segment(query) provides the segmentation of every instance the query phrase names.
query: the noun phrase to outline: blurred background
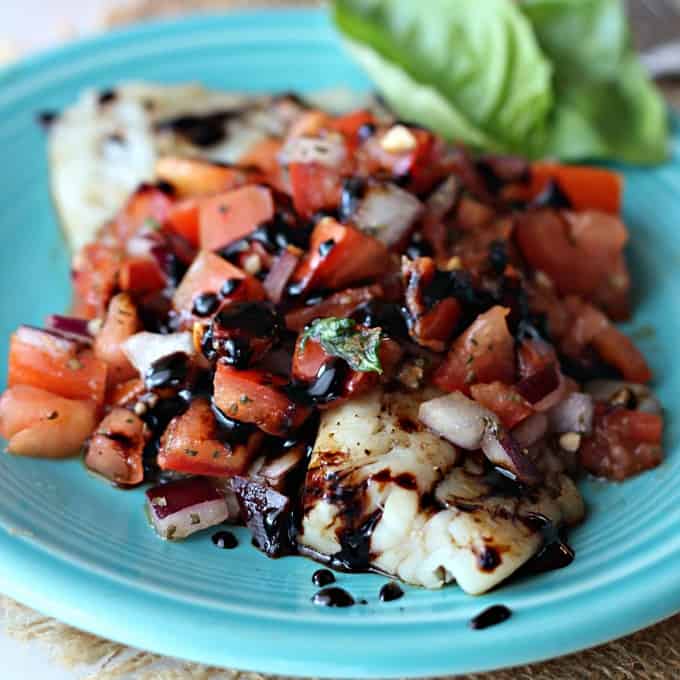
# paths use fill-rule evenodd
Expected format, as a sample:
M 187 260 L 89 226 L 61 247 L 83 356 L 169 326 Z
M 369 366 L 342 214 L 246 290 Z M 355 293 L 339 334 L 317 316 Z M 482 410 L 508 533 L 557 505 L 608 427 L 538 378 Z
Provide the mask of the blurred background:
M 42 49 L 79 36 L 86 35 L 120 24 L 146 17 L 184 13 L 197 10 L 212 10 L 221 8 L 271 5 L 302 4 L 301 0 L 183 0 L 50 0 L 1 0 L 0 5 L 0 62 L 5 62 L 27 53 Z M 626 0 L 634 29 L 636 43 L 641 50 L 647 50 L 656 45 L 674 40 L 680 41 L 680 0 Z M 306 0 L 305 4 L 322 4 L 313 0 Z

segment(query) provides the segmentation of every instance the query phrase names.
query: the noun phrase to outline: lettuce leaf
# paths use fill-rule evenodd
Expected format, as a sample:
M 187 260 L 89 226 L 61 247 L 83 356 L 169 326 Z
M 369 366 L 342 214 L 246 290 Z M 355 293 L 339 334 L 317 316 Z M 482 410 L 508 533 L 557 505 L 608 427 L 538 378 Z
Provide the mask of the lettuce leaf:
M 375 82 L 388 102 L 401 117 L 426 124 L 448 138 L 500 151 L 520 150 L 528 137 L 545 137 L 545 123 L 552 104 L 551 67 L 540 51 L 528 21 L 509 0 L 429 0 L 422 2 L 411 0 L 336 0 L 333 4 L 333 16 L 338 26 L 352 43 L 352 52 Z
M 625 13 L 619 0 L 429 0 L 335 0 L 332 5 L 335 22 L 348 40 L 349 49 L 377 85 L 383 96 L 400 117 L 426 125 L 451 140 L 461 141 L 481 149 L 522 154 L 534 158 L 550 156 L 568 160 L 587 159 L 612 159 L 635 163 L 655 163 L 664 160 L 668 152 L 668 122 L 664 102 L 643 71 L 632 48 Z

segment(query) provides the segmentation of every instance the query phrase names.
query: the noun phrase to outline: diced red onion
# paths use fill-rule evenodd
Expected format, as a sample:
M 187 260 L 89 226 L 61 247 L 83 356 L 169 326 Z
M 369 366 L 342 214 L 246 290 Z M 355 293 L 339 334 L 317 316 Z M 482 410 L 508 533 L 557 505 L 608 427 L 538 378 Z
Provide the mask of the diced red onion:
M 92 343 L 92 336 L 88 328 L 89 321 L 86 319 L 52 314 L 47 317 L 45 325 L 47 330 L 54 332 L 68 339 L 87 344 Z
M 517 392 L 527 401 L 533 405 L 539 403 L 549 395 L 560 387 L 560 376 L 557 366 L 553 363 L 549 363 L 537 372 L 521 380 L 516 386 Z
M 533 445 L 541 439 L 547 432 L 549 423 L 548 416 L 544 413 L 534 413 L 523 421 L 512 430 L 512 434 L 518 443 L 522 448 L 527 448 Z
M 160 537 L 166 539 L 182 539 L 198 531 L 221 523 L 229 519 L 233 519 L 225 497 L 209 479 L 196 477 L 154 487 L 146 491 L 148 514 L 154 528 Z
M 78 344 L 75 340 L 53 330 L 39 328 L 27 325 L 20 325 L 15 333 L 17 339 L 24 343 L 31 345 L 39 349 L 50 352 L 51 350 L 61 354 L 68 352 L 76 352 L 78 348 Z
M 636 410 L 660 415 L 663 411 L 661 403 L 656 396 L 648 386 L 640 384 L 622 381 L 608 380 L 596 380 L 586 383 L 584 388 L 586 392 L 592 396 L 596 401 L 608 401 L 618 392 L 624 389 L 629 389 L 635 396 L 637 401 Z
M 195 351 L 191 332 L 182 332 L 163 335 L 144 331 L 134 335 L 124 342 L 122 346 L 124 352 L 141 376 L 145 376 L 153 363 L 166 356 L 180 352 L 192 356 Z
M 553 432 L 560 433 L 574 432 L 584 434 L 589 434 L 592 430 L 594 411 L 594 401 L 591 395 L 578 392 L 569 395 L 549 411 L 549 417 L 550 427 Z
M 453 393 L 424 402 L 419 407 L 419 418 L 425 425 L 444 438 L 463 449 L 474 450 L 480 448 L 483 437 L 489 422 L 497 424 L 497 418 L 493 413 L 459 392 Z
M 455 175 L 451 175 L 431 193 L 426 202 L 426 208 L 431 215 L 436 218 L 443 218 L 446 214 L 452 210 L 457 200 L 461 187 L 459 179 Z
M 288 165 L 292 163 L 317 163 L 335 168 L 342 164 L 346 155 L 346 150 L 344 142 L 339 136 L 327 137 L 322 138 L 301 136 L 292 138 L 287 141 L 279 153 L 278 160 L 283 165 Z
M 284 291 L 299 262 L 300 257 L 288 250 L 284 250 L 275 260 L 263 283 L 266 293 L 270 300 L 276 304 L 280 302 Z
M 417 198 L 410 193 L 393 184 L 387 183 L 370 188 L 363 197 L 353 217 L 354 221 L 360 229 L 376 237 L 388 246 L 395 245 L 404 238 L 423 211 L 423 205 Z
M 420 405 L 419 419 L 431 429 L 457 446 L 470 450 L 481 449 L 487 458 L 496 465 L 507 470 L 522 481 L 532 485 L 540 478 L 538 471 L 512 435 L 503 429 L 495 414 L 457 391 L 448 395 L 424 402 Z
M 266 480 L 271 487 L 280 491 L 282 490 L 288 474 L 297 467 L 305 456 L 305 451 L 303 446 L 295 446 L 284 454 L 266 462 L 258 472 L 258 476 Z

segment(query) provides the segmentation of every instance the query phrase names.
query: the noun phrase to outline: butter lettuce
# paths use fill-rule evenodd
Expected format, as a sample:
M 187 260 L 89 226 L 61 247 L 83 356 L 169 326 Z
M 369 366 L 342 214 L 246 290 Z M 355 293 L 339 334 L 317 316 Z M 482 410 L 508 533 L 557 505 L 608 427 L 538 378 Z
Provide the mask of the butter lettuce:
M 405 0 L 335 0 L 332 5 L 333 19 L 346 38 L 349 49 L 399 116 L 431 127 L 448 139 L 462 141 L 479 148 L 500 152 L 521 153 L 533 158 L 551 156 L 567 159 L 604 158 L 637 163 L 661 162 L 667 154 L 667 117 L 664 103 L 640 66 L 633 51 L 623 8 L 619 0 Z

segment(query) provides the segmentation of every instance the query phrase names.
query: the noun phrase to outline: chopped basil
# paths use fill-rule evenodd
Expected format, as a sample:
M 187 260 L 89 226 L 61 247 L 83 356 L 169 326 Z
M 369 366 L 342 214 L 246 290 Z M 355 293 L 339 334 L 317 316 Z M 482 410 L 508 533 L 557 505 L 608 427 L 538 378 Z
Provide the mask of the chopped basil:
M 245 404 L 252 402 L 252 399 L 250 398 L 245 394 L 242 394 L 239 399 L 240 403 Z
M 47 416 L 47 420 L 53 420 L 57 419 L 59 415 L 57 411 L 53 411 Z
M 147 217 L 144 221 L 142 226 L 150 230 L 157 231 L 162 227 L 162 224 L 157 220 L 151 217 Z
M 382 332 L 380 328 L 365 329 L 357 326 L 356 322 L 350 319 L 330 317 L 313 321 L 305 330 L 302 337 L 301 349 L 304 350 L 305 343 L 310 338 L 319 342 L 327 354 L 338 357 L 346 361 L 352 369 L 357 371 L 382 373 L 382 368 L 378 352 L 382 338 Z
M 200 524 L 201 520 L 199 514 L 195 513 L 191 513 L 190 516 L 191 524 L 193 525 Z
M 170 525 L 168 526 L 167 535 L 167 539 L 171 540 L 174 536 L 177 530 L 177 529 L 176 525 Z
M 198 451 L 191 449 L 185 449 L 185 453 L 186 455 L 191 457 L 195 457 L 198 455 Z

